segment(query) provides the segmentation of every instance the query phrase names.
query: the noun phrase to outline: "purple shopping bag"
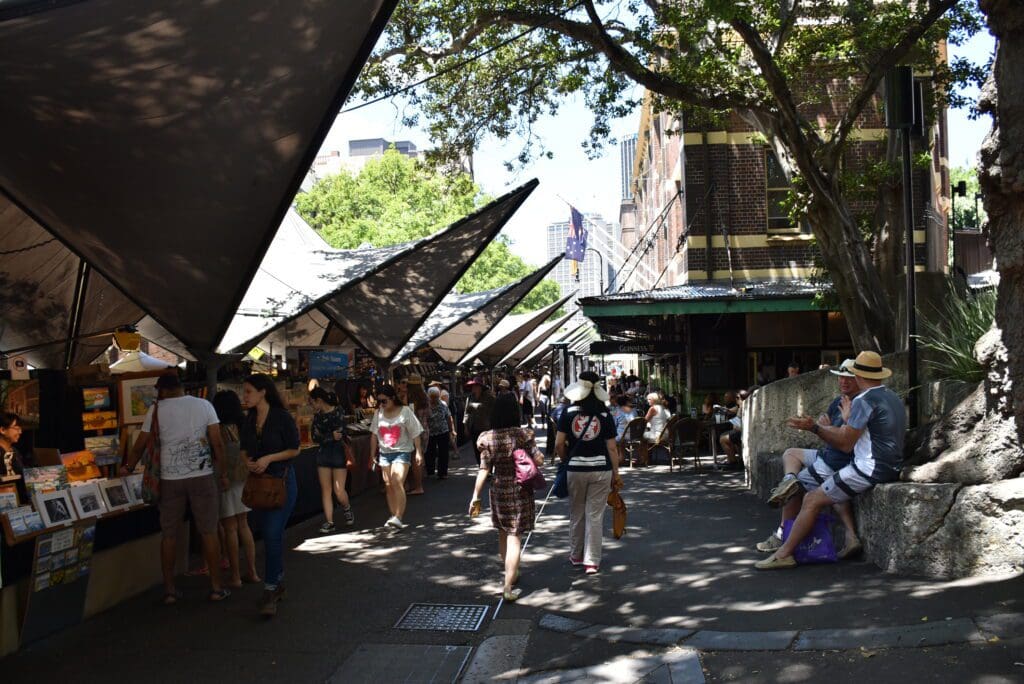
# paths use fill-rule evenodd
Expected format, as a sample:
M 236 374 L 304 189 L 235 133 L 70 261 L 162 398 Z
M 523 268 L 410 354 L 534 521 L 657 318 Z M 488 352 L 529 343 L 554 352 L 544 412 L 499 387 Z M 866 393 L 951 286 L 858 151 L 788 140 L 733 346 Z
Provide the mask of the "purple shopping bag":
M 805 539 L 794 549 L 794 558 L 798 564 L 835 563 L 838 559 L 831 531 L 833 519 L 831 515 L 822 512 L 817 518 L 812 529 Z M 788 520 L 783 523 L 783 542 L 789 537 L 794 520 Z

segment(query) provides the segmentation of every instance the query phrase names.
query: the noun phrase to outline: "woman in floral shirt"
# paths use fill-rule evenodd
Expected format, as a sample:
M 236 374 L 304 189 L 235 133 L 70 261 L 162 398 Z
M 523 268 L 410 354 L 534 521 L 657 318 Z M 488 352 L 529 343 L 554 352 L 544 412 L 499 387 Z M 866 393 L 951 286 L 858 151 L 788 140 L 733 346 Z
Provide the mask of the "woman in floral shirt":
M 441 401 L 441 389 L 432 386 L 427 390 L 429 415 L 427 422 L 429 435 L 425 457 L 427 476 L 433 475 L 436 467 L 438 479 L 443 480 L 447 478 L 450 446 L 455 442 L 455 432 L 453 418 L 446 404 Z

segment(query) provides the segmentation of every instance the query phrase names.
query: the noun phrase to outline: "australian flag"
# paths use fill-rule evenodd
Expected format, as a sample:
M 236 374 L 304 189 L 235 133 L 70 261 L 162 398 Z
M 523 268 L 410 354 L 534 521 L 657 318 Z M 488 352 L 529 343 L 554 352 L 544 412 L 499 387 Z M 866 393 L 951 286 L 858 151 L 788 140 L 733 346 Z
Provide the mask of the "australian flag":
M 583 262 L 587 246 L 587 231 L 584 225 L 582 214 L 576 209 L 570 206 L 571 213 L 567 238 L 565 252 L 565 259 L 581 262 Z

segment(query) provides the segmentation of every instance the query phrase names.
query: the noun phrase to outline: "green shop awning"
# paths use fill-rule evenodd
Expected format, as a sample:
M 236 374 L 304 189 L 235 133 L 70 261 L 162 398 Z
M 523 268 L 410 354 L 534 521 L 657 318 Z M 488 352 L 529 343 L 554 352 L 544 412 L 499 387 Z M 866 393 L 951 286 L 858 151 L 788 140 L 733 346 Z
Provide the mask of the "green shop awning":
M 769 281 L 740 283 L 735 286 L 728 283 L 707 282 L 698 284 L 687 284 L 654 290 L 622 293 L 581 299 L 579 303 L 584 314 L 589 318 L 614 317 L 630 317 L 677 314 L 753 313 L 820 310 L 814 299 L 821 289 L 821 285 L 807 281 Z

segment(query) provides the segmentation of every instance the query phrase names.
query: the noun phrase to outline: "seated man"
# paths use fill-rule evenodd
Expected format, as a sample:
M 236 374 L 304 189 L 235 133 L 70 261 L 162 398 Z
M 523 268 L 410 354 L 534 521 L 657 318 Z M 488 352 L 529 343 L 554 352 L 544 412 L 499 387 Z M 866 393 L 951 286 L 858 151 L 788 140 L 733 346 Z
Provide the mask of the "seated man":
M 841 427 L 825 426 L 805 415 L 787 420 L 789 427 L 810 431 L 817 435 L 828 445 L 842 451 L 853 451 L 853 460 L 837 472 L 824 479 L 819 488 L 815 488 L 805 496 L 788 538 L 769 558 L 754 565 L 759 570 L 792 568 L 797 565 L 793 555 L 794 549 L 810 532 L 820 511 L 828 506 L 847 501 L 878 484 L 897 480 L 902 466 L 906 424 L 906 412 L 902 401 L 896 393 L 882 385 L 881 381 L 891 376 L 891 371 L 882 365 L 881 357 L 876 352 L 862 351 L 849 369 L 854 373 L 860 392 L 852 402 L 847 423 Z
M 730 391 L 725 393 L 724 398 L 725 403 L 723 410 L 730 426 L 729 430 L 718 436 L 719 443 L 726 457 L 726 462 L 717 467 L 723 470 L 737 470 L 743 468 L 738 452 L 742 445 L 742 415 L 743 401 L 737 402 L 735 393 Z
M 853 457 L 853 453 L 841 451 L 827 444 L 822 450 L 791 448 L 786 450 L 783 455 L 785 477 L 772 491 L 767 503 L 775 506 L 784 505 L 780 526 L 766 540 L 756 545 L 757 550 L 768 553 L 776 551 L 782 544 L 782 525 L 784 521 L 794 519 L 799 512 L 804 491 L 812 491 L 817 488 L 827 479 L 849 464 Z M 847 421 L 852 401 L 860 391 L 855 376 L 850 370 L 854 363 L 854 359 L 846 359 L 838 369 L 829 372 L 837 376 L 840 394 L 832 401 L 824 414 L 818 418 L 818 425 L 840 427 Z M 834 506 L 847 531 L 845 546 L 839 555 L 842 559 L 861 551 L 861 546 L 856 533 L 852 511 L 849 501 Z
M 627 424 L 638 416 L 633 406 L 632 398 L 627 395 L 621 395 L 616 400 L 617 409 L 614 414 L 614 418 L 617 432 L 617 441 L 621 441 Z

